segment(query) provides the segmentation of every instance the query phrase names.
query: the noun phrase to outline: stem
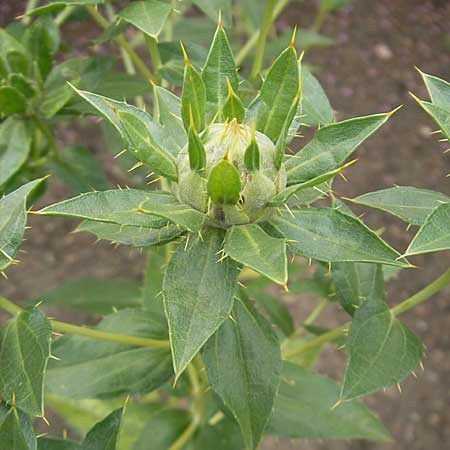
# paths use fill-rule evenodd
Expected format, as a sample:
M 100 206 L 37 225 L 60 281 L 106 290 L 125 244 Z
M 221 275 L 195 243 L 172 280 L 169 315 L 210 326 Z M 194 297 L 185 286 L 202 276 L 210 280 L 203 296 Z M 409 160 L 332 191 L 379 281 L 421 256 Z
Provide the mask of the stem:
M 155 82 L 159 84 L 161 80 L 161 78 L 159 70 L 162 64 L 159 49 L 155 38 L 146 34 L 145 35 L 145 39 L 146 43 L 150 56 L 154 72 Z
M 250 52 L 256 45 L 258 41 L 259 35 L 259 31 L 257 31 L 252 34 L 250 38 L 237 54 L 236 59 L 236 64 L 241 65 L 244 60 Z M 272 22 L 274 22 L 288 4 L 290 0 L 279 0 L 276 4 L 274 8 L 273 13 Z
M 171 0 L 172 11 L 170 13 L 165 25 L 165 40 L 169 42 L 173 40 L 173 39 L 174 17 L 176 5 L 176 0 Z
M 38 0 L 28 0 L 26 8 L 24 13 L 24 17 L 22 19 L 22 23 L 26 25 L 30 22 L 31 18 L 31 17 L 27 15 L 29 12 L 35 8 L 38 2 Z
M 58 26 L 60 26 L 65 22 L 75 9 L 74 7 L 66 6 L 56 17 L 54 20 L 55 24 Z
M 260 72 L 262 67 L 267 37 L 268 32 L 272 24 L 274 17 L 274 8 L 277 0 L 266 0 L 266 4 L 264 14 L 261 25 L 257 41 L 256 51 L 252 68 L 249 78 L 250 81 L 255 81 L 257 77 Z
M 427 300 L 440 290 L 450 284 L 450 269 L 443 274 L 423 289 L 391 309 L 392 315 L 397 316 L 407 311 L 421 303 Z M 297 349 L 287 352 L 283 354 L 283 359 L 286 359 L 303 354 L 327 342 L 333 341 L 346 332 L 351 324 L 350 321 L 307 342 Z
M 138 346 L 165 349 L 169 349 L 169 343 L 165 340 L 159 340 L 147 338 L 143 338 L 116 333 L 106 332 L 90 328 L 70 324 L 54 320 L 50 320 L 53 330 L 73 334 L 89 337 L 95 339 Z M 12 315 L 17 315 L 25 310 L 4 297 L 0 296 L 0 308 Z
M 193 420 L 190 424 L 176 440 L 169 448 L 168 450 L 181 450 L 183 447 L 185 445 L 195 432 L 198 426 L 198 423 L 194 421 Z
M 127 53 L 139 72 L 146 78 L 150 81 L 154 81 L 154 77 L 147 67 L 145 63 L 141 58 L 125 39 L 122 35 L 115 37 L 114 39 L 123 50 Z M 86 9 L 93 19 L 101 28 L 106 29 L 110 26 L 109 22 L 102 16 L 94 6 L 87 5 Z

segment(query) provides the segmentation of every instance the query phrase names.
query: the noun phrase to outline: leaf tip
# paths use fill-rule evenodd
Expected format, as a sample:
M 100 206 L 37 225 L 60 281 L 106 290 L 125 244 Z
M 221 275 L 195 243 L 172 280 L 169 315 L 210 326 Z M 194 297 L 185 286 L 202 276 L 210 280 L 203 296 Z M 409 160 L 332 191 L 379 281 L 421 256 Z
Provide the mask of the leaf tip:
M 297 25 L 295 25 L 293 31 L 289 45 L 289 47 L 295 50 L 295 44 L 297 32 Z
M 183 43 L 180 39 L 180 45 L 183 55 L 184 61 L 186 65 L 190 65 L 190 61 L 185 48 Z

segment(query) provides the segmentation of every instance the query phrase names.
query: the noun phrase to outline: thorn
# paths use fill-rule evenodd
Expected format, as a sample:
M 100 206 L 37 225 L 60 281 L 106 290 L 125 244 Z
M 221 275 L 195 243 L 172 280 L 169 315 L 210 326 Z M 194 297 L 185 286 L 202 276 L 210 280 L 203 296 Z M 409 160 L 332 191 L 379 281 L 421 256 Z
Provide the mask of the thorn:
M 50 426 L 50 422 L 48 420 L 45 416 L 42 416 L 42 420 L 44 421 L 47 426 Z
M 400 394 L 402 393 L 402 389 L 401 388 L 400 383 L 397 383 L 397 388 Z
M 386 113 L 388 117 L 391 117 L 393 115 L 404 106 L 402 105 L 400 105 L 391 111 L 387 113 Z
M 223 28 L 222 16 L 222 12 L 220 8 L 218 14 L 218 22 L 217 29 L 220 30 Z
M 226 77 L 226 81 L 228 90 L 228 94 L 229 96 L 235 93 L 234 92 L 234 91 L 230 81 L 228 77 Z
M 140 167 L 142 167 L 144 164 L 142 162 L 138 162 L 132 166 L 128 171 L 128 173 L 129 173 Z
M 53 355 L 51 355 L 50 354 L 49 359 L 57 360 L 55 361 L 61 361 L 61 358 L 57 357 Z
M 126 154 L 127 149 L 124 149 L 122 150 L 117 154 L 112 158 L 115 159 L 116 159 L 123 155 L 125 152 Z
M 442 133 L 443 132 L 439 129 L 433 131 L 429 134 L 433 135 Z
M 161 180 L 162 178 L 163 177 L 159 177 L 147 183 L 147 185 L 150 185 Z
M 289 47 L 294 49 L 295 51 L 295 43 L 297 31 L 297 25 L 295 25 L 293 31 L 290 42 Z
M 422 361 L 419 363 L 421 369 L 423 370 L 421 371 L 424 371 L 424 367 Z
M 184 60 L 186 65 L 190 65 L 190 61 L 185 49 L 183 42 L 180 39 L 180 44 L 182 51 Z
M 417 379 L 417 375 L 414 371 L 410 372 L 412 373 L 413 377 Z
M 329 409 L 333 411 L 334 410 L 343 403 L 343 401 L 341 398 Z
M 406 232 L 407 230 L 408 232 L 411 227 L 412 225 L 413 224 L 409 223 L 406 228 Z
M 189 243 L 190 235 L 191 234 L 187 234 L 186 242 L 185 244 L 184 251 L 186 251 Z
M 289 293 L 289 289 L 287 283 L 284 283 L 282 286 L 285 292 L 288 293 Z

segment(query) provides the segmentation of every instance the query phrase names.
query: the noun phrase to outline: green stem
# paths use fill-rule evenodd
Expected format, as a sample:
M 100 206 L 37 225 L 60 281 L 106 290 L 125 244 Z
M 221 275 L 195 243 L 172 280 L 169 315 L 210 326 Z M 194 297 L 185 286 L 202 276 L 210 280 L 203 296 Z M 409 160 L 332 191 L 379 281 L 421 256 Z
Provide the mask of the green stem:
M 196 421 L 192 421 L 190 424 L 176 440 L 169 448 L 168 450 L 181 450 L 184 446 L 194 434 L 198 426 L 198 424 Z
M 443 274 L 423 289 L 391 309 L 392 315 L 397 316 L 407 311 L 430 298 L 439 291 L 450 284 L 450 269 Z M 289 352 L 283 353 L 283 358 L 286 359 L 303 354 L 325 343 L 333 341 L 345 333 L 351 325 L 351 321 L 325 333 L 309 341 L 298 348 Z
M 255 31 L 247 42 L 236 55 L 236 64 L 241 65 L 242 63 L 254 47 L 257 45 L 259 36 L 259 31 Z M 274 22 L 288 4 L 290 0 L 279 0 L 276 4 L 274 8 L 273 13 L 272 22 Z
M 79 335 L 96 339 L 137 346 L 165 349 L 170 349 L 168 341 L 145 338 L 141 338 L 117 333 L 106 332 L 85 327 L 70 324 L 54 320 L 50 320 L 53 330 L 56 331 Z M 23 309 L 7 299 L 1 296 L 0 297 L 0 308 L 12 315 L 16 315 L 23 311 Z
M 176 7 L 176 0 L 171 0 L 172 11 L 170 13 L 165 25 L 165 40 L 168 42 L 172 41 L 173 39 L 174 17 L 175 11 L 174 11 Z
M 26 25 L 30 22 L 31 18 L 31 17 L 27 15 L 29 12 L 35 8 L 38 2 L 38 0 L 28 0 L 24 15 L 22 19 L 22 23 Z
M 139 72 L 146 78 L 150 81 L 154 81 L 154 77 L 143 60 L 141 58 L 125 39 L 122 35 L 120 35 L 114 38 L 120 47 L 127 53 Z M 93 19 L 101 28 L 106 29 L 111 25 L 98 11 L 94 6 L 87 5 L 86 9 Z
M 267 36 L 269 30 L 272 24 L 274 17 L 274 8 L 277 0 L 266 0 L 266 4 L 264 13 L 257 41 L 256 52 L 254 58 L 252 69 L 249 76 L 249 81 L 255 81 L 262 68 L 265 48 L 266 44 Z
M 161 81 L 160 71 L 159 70 L 162 64 L 159 49 L 155 38 L 146 34 L 145 35 L 145 39 L 147 47 L 151 60 L 154 72 L 155 82 L 159 84 Z
M 60 26 L 65 22 L 75 9 L 74 7 L 66 6 L 56 17 L 54 20 L 55 24 L 58 26 Z

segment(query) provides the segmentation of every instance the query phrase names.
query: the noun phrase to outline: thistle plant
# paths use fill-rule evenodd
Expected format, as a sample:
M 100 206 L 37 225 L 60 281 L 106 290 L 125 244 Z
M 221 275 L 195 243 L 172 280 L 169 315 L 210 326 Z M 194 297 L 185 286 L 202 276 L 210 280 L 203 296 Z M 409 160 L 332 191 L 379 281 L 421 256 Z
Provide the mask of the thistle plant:
M 47 318 L 37 304 L 25 310 L 0 296 L 0 307 L 15 316 L 2 328 L 0 358 L 0 448 L 23 450 L 91 449 L 100 450 L 257 449 L 264 434 L 301 439 L 389 439 L 389 433 L 359 398 L 399 383 L 420 366 L 424 352 L 420 339 L 397 318 L 401 313 L 426 300 L 450 283 L 449 270 L 413 296 L 390 308 L 385 301 L 384 284 L 400 270 L 413 268 L 409 256 L 449 249 L 449 198 L 445 194 L 411 187 L 397 187 L 363 195 L 350 202 L 387 211 L 419 229 L 405 253 L 398 252 L 367 226 L 332 190 L 332 180 L 355 161 L 350 159 L 355 149 L 390 119 L 396 110 L 337 122 L 318 81 L 304 67 L 294 45 L 296 35 L 264 75 L 257 97 L 249 100 L 221 19 L 201 70 L 192 63 L 182 44 L 184 71 L 181 97 L 153 82 L 153 114 L 130 104 L 71 86 L 96 114 L 115 127 L 124 143 L 124 150 L 137 161 L 131 169 L 148 168 L 149 187 L 91 191 L 29 213 L 83 219 L 75 231 L 92 233 L 100 239 L 147 250 L 148 260 L 142 289 L 115 279 L 91 286 L 70 284 L 44 295 L 43 304 L 61 304 L 105 316 L 96 327 L 81 327 Z M 0 268 L 11 264 L 19 248 L 25 228 L 27 196 L 44 181 L 38 178 L 0 199 Z M 297 329 L 286 306 L 263 289 L 269 280 L 293 292 L 311 285 L 322 299 Z M 30 417 L 45 417 L 44 402 L 85 435 L 83 443 L 56 438 L 34 436 Z M 433 102 L 420 102 L 448 137 L 450 84 L 442 80 L 423 74 Z M 348 352 L 347 364 L 341 385 L 311 369 L 327 341 Z M 313 325 L 322 309 L 338 301 L 352 321 L 329 331 Z M 312 139 L 295 154 L 288 147 L 306 124 L 316 129 Z M 316 272 L 311 280 L 297 275 L 306 271 L 304 262 L 315 262 Z M 88 413 L 100 421 L 91 429 L 84 419 Z M 51 340 L 51 331 L 65 334 Z

